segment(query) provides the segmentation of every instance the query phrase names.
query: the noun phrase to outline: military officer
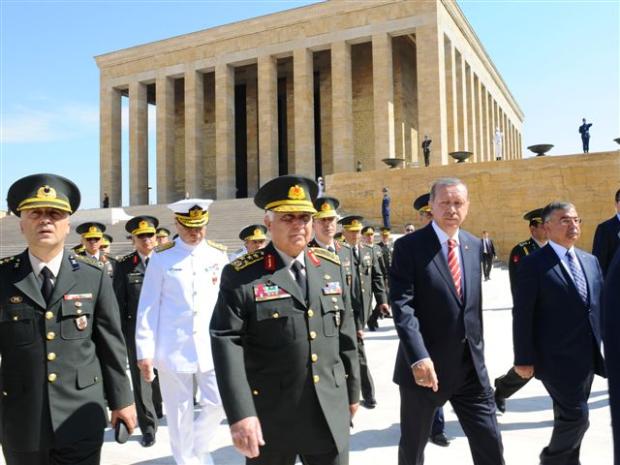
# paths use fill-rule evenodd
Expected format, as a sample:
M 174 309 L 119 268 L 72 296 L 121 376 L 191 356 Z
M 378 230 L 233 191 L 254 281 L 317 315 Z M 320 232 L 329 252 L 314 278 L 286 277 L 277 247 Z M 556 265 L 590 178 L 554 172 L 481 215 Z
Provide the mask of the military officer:
M 424 226 L 431 222 L 432 216 L 430 205 L 430 193 L 425 193 L 415 199 L 413 204 L 413 208 L 418 211 L 421 222 L 423 226 Z
M 135 412 L 128 378 L 125 373 L 126 352 L 111 281 L 105 274 L 100 263 L 64 250 L 65 241 L 70 229 L 70 215 L 76 211 L 80 202 L 80 194 L 76 185 L 66 178 L 51 174 L 36 174 L 19 179 L 8 189 L 7 202 L 9 209 L 20 218 L 20 227 L 28 246 L 23 253 L 0 261 L 0 347 L 2 390 L 0 414 L 3 425 L 1 443 L 7 465 L 72 464 L 98 464 L 107 418 L 106 403 L 112 411 L 112 425 L 122 420 L 131 432 L 135 425 Z
M 530 238 L 515 245 L 509 256 L 509 261 L 508 265 L 511 289 L 512 294 L 514 298 L 517 272 L 519 264 L 523 258 L 541 248 L 547 244 L 547 235 L 543 225 L 542 212 L 543 208 L 537 208 L 526 213 L 522 218 L 529 222 Z M 495 400 L 498 411 L 502 413 L 506 412 L 506 399 L 510 397 L 520 389 L 527 384 L 530 378 L 523 378 L 516 373 L 513 366 L 505 374 L 499 377 L 494 380 L 495 390 Z
M 265 211 L 265 222 L 272 240 L 265 248 L 234 261 L 223 272 L 220 293 L 211 324 L 211 337 L 218 382 L 235 447 L 246 456 L 248 464 L 292 465 L 299 454 L 304 463 L 316 465 L 347 465 L 348 461 L 350 417 L 357 411 L 359 396 L 359 367 L 356 351 L 354 322 L 339 257 L 324 249 L 307 247 L 312 231 L 312 214 L 316 212 L 313 204 L 318 188 L 313 179 L 288 174 L 271 180 L 260 188 L 254 199 L 256 205 Z
M 86 222 L 76 226 L 76 232 L 81 235 L 81 240 L 85 250 L 83 255 L 99 261 L 102 254 L 100 250 L 103 239 L 103 234 L 106 228 L 103 224 L 96 222 Z
M 101 253 L 105 255 L 109 255 L 110 251 L 111 243 L 114 241 L 112 236 L 108 234 L 104 233 L 101 242 L 101 244 L 99 249 Z
M 158 377 L 151 383 L 147 382 L 141 375 L 137 362 L 135 340 L 136 318 L 138 303 L 146 269 L 157 243 L 156 235 L 156 228 L 159 222 L 157 218 L 150 216 L 137 216 L 127 222 L 125 228 L 131 235 L 135 251 L 119 259 L 114 278 L 114 289 L 118 300 L 123 332 L 126 341 L 129 364 L 138 419 L 138 424 L 142 433 L 141 445 L 146 448 L 155 444 L 156 438 L 158 411 L 161 412 L 161 399 Z
M 336 239 L 337 221 L 339 217 L 337 210 L 339 204 L 339 200 L 333 197 L 324 196 L 317 198 L 314 202 L 314 206 L 316 211 L 313 215 L 313 225 L 314 237 L 308 244 L 309 247 L 320 247 L 338 255 L 342 264 L 348 260 L 350 265 L 350 247 Z
M 389 237 L 391 233 L 390 228 L 381 227 L 381 240 L 379 243 L 374 245 L 376 251 L 380 256 L 379 264 L 384 278 L 384 283 L 387 295 L 388 285 L 388 272 L 391 265 L 393 244 Z M 383 313 L 380 306 L 376 305 L 371 315 L 368 320 L 367 324 L 369 331 L 375 331 L 379 327 L 378 320 L 386 316 L 390 317 L 390 313 Z
M 205 239 L 209 217 L 208 208 L 212 201 L 204 199 L 185 199 L 169 205 L 175 216 L 178 239 L 158 248 L 151 258 L 146 269 L 138 306 L 136 325 L 136 348 L 138 363 L 146 380 L 151 382 L 154 378 L 154 368 L 158 369 L 161 392 L 166 409 L 172 453 L 178 465 L 213 464 L 208 448 L 223 415 L 220 398 L 217 388 L 209 336 L 208 327 L 217 297 L 222 269 L 228 262 L 224 247 Z M 195 421 L 193 409 L 193 378 L 200 390 L 201 413 Z
M 80 243 L 76 245 L 72 248 L 72 250 L 73 252 L 78 255 L 83 255 L 85 251 L 84 245 Z
M 156 231 L 156 235 L 157 245 L 161 246 L 170 242 L 171 241 L 170 237 L 171 233 L 170 230 L 164 227 L 159 227 Z
M 267 235 L 266 237 L 267 229 L 265 225 L 253 224 L 243 228 L 239 234 L 239 238 L 245 243 L 240 249 L 229 255 L 231 261 L 244 255 L 247 253 L 252 253 L 260 249 L 264 248 L 267 243 Z
M 114 279 L 114 274 L 117 268 L 118 262 L 110 253 L 110 248 L 113 241 L 113 237 L 108 234 L 104 233 L 101 241 L 100 252 L 100 261 L 104 264 L 104 268 L 110 277 Z
M 387 303 L 387 296 L 384 285 L 385 281 L 381 271 L 378 258 L 373 248 L 369 246 L 361 244 L 362 216 L 350 215 L 338 220 L 343 227 L 343 234 L 352 251 L 352 276 L 351 289 L 352 303 L 355 319 L 358 347 L 358 355 L 360 363 L 361 389 L 363 400 L 362 405 L 371 409 L 376 407 L 376 401 L 374 383 L 368 367 L 365 351 L 364 340 L 364 330 L 371 311 L 373 294 L 381 312 L 389 312 L 389 307 Z

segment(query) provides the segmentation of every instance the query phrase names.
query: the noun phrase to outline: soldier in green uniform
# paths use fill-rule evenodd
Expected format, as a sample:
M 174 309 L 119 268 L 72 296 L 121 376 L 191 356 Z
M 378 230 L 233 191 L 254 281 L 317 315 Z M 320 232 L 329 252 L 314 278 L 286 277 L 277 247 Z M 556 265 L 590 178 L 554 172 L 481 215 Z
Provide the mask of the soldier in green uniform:
M 351 215 L 338 220 L 343 226 L 343 234 L 352 251 L 352 268 L 351 293 L 357 335 L 358 355 L 360 363 L 361 391 L 363 399 L 362 405 L 369 409 L 376 408 L 376 401 L 374 383 L 369 370 L 365 352 L 364 337 L 364 330 L 371 311 L 373 293 L 377 303 L 380 307 L 380 311 L 388 312 L 387 295 L 385 289 L 385 283 L 376 253 L 372 247 L 361 244 L 362 216 Z
M 381 227 L 381 241 L 374 246 L 380 257 L 379 263 L 384 279 L 386 294 L 388 294 L 388 272 L 391 265 L 392 258 L 393 244 L 390 238 L 390 228 L 385 227 Z M 376 305 L 371 315 L 368 320 L 367 324 L 369 331 L 375 331 L 379 328 L 378 320 L 391 315 L 389 311 L 386 313 L 382 312 L 380 306 Z
M 307 247 L 312 231 L 313 200 L 319 190 L 314 180 L 294 175 L 284 175 L 269 181 L 259 189 L 254 200 L 258 207 L 265 210 L 265 223 L 272 239 L 267 247 L 239 258 L 224 268 L 218 300 L 211 323 L 211 340 L 218 385 L 228 420 L 234 445 L 247 459 L 247 464 L 292 465 L 298 455 L 306 463 L 316 465 L 348 465 L 350 419 L 357 409 L 359 398 L 359 363 L 357 357 L 353 316 L 345 286 L 345 279 L 338 256 L 324 249 Z
M 522 218 L 529 222 L 530 238 L 517 244 L 511 251 L 508 264 L 511 290 L 514 299 L 514 288 L 516 281 L 516 275 L 519 264 L 524 257 L 534 252 L 544 246 L 547 242 L 546 232 L 543 225 L 542 212 L 542 207 L 528 212 Z M 495 400 L 498 412 L 504 413 L 506 409 L 506 400 L 525 385 L 530 380 L 521 377 L 514 371 L 514 367 L 511 367 L 506 374 L 495 379 Z
M 170 237 L 171 233 L 169 229 L 163 227 L 159 227 L 156 231 L 157 245 L 161 246 L 170 242 L 171 241 Z
M 126 351 L 111 280 L 103 271 L 101 263 L 64 250 L 65 241 L 70 229 L 70 216 L 79 206 L 80 194 L 76 185 L 65 177 L 49 174 L 36 174 L 18 180 L 9 189 L 7 199 L 8 208 L 20 218 L 20 227 L 29 247 L 20 254 L 0 261 L 0 348 L 2 389 L 0 421 L 3 425 L 1 443 L 7 465 L 71 464 L 90 465 L 99 463 L 104 429 L 107 422 L 106 402 L 112 412 L 112 425 L 122 420 L 131 432 L 135 426 L 136 414 L 128 379 L 125 373 Z
M 136 327 L 136 317 L 139 299 L 146 268 L 156 246 L 156 228 L 159 223 L 157 218 L 150 216 L 136 216 L 127 222 L 125 226 L 126 231 L 130 233 L 135 251 L 119 259 L 113 281 L 115 293 L 118 301 L 123 332 L 126 341 L 129 364 L 137 413 L 138 424 L 142 433 L 141 445 L 146 448 L 155 444 L 158 423 L 157 419 L 161 414 L 161 394 L 159 390 L 159 382 L 157 376 L 151 384 L 144 379 L 137 364 L 135 337 Z
M 81 235 L 82 243 L 84 247 L 84 251 L 81 255 L 91 258 L 100 262 L 103 264 L 103 269 L 112 279 L 116 265 L 116 260 L 100 249 L 105 242 L 104 239 L 106 227 L 102 224 L 97 222 L 86 222 L 77 226 L 76 231 Z
M 113 279 L 117 268 L 118 263 L 117 259 L 110 254 L 110 250 L 111 244 L 114 241 L 112 236 L 104 233 L 101 241 L 100 252 L 100 261 L 104 264 L 104 268 L 110 277 Z

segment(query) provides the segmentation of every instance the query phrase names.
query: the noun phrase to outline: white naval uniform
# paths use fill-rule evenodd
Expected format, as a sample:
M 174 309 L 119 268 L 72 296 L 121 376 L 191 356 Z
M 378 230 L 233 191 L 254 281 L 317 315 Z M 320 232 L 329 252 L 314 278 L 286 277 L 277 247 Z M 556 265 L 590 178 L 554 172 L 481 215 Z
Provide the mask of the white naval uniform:
M 204 241 L 196 246 L 190 246 L 178 238 L 172 247 L 153 254 L 146 270 L 138 307 L 136 323 L 136 348 L 138 360 L 151 358 L 159 376 L 162 396 L 166 409 L 172 453 L 178 465 L 212 464 L 208 451 L 208 445 L 224 415 L 217 387 L 210 343 L 209 324 L 218 295 L 221 271 L 228 262 L 226 254 Z M 197 419 L 193 422 L 193 375 L 199 387 L 202 410 Z

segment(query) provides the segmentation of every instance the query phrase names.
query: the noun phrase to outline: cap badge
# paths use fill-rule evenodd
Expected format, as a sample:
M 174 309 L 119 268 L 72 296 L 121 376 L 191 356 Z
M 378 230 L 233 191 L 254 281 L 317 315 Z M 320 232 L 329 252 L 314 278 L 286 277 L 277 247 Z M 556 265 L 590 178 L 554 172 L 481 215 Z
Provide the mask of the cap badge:
M 257 228 L 253 231 L 253 235 L 255 236 L 259 236 L 262 235 L 262 230 L 258 228 Z
M 92 225 L 94 226 L 90 226 L 88 232 L 91 233 L 95 233 L 99 231 L 97 227 L 97 226 Z
M 203 215 L 203 210 L 199 207 L 195 207 L 191 209 L 190 208 L 189 214 L 190 218 L 198 218 Z
M 302 200 L 306 199 L 306 195 L 304 189 L 298 185 L 293 185 L 289 190 L 288 195 L 289 199 L 296 200 Z
M 54 199 L 57 197 L 56 190 L 48 185 L 44 185 L 38 189 L 36 196 L 39 199 Z
M 352 219 L 351 226 L 360 226 L 361 224 L 361 222 L 359 220 L 355 219 L 353 221 Z
M 324 202 L 321 206 L 321 211 L 325 212 L 330 210 L 331 208 L 329 203 L 328 202 Z
M 141 221 L 140 221 L 138 225 L 139 229 L 145 229 L 149 226 L 147 221 L 143 220 Z

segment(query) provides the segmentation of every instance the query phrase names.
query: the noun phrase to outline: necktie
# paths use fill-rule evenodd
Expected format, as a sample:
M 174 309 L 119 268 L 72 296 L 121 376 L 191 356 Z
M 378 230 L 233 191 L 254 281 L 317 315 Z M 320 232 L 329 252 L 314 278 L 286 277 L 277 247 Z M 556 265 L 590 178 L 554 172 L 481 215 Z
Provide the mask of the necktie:
M 144 265 L 145 265 L 145 269 L 148 266 L 150 259 L 149 257 L 146 257 Z
M 330 246 L 328 246 L 327 249 L 329 252 L 334 253 L 335 253 L 335 251 L 334 247 Z
M 354 257 L 356 261 L 356 263 L 359 263 L 359 251 L 357 246 L 354 246 L 353 249 Z
M 574 256 L 574 252 L 568 251 L 566 255 L 568 260 L 569 268 L 575 285 L 582 300 L 584 304 L 588 304 L 588 294 L 586 281 L 583 272 L 576 262 L 576 257 Z
M 51 271 L 48 267 L 44 267 L 40 273 L 43 278 L 43 283 L 41 288 L 41 292 L 46 302 L 49 303 L 53 290 L 53 285 L 52 280 L 54 276 Z
M 294 260 L 291 266 L 296 281 L 298 285 L 302 292 L 304 299 L 307 300 L 307 287 L 306 278 L 302 271 L 302 265 L 296 260 Z
M 456 240 L 452 239 L 448 239 L 448 265 L 456 290 L 458 296 L 462 301 L 461 276 L 461 272 L 458 259 L 456 250 L 457 246 Z

